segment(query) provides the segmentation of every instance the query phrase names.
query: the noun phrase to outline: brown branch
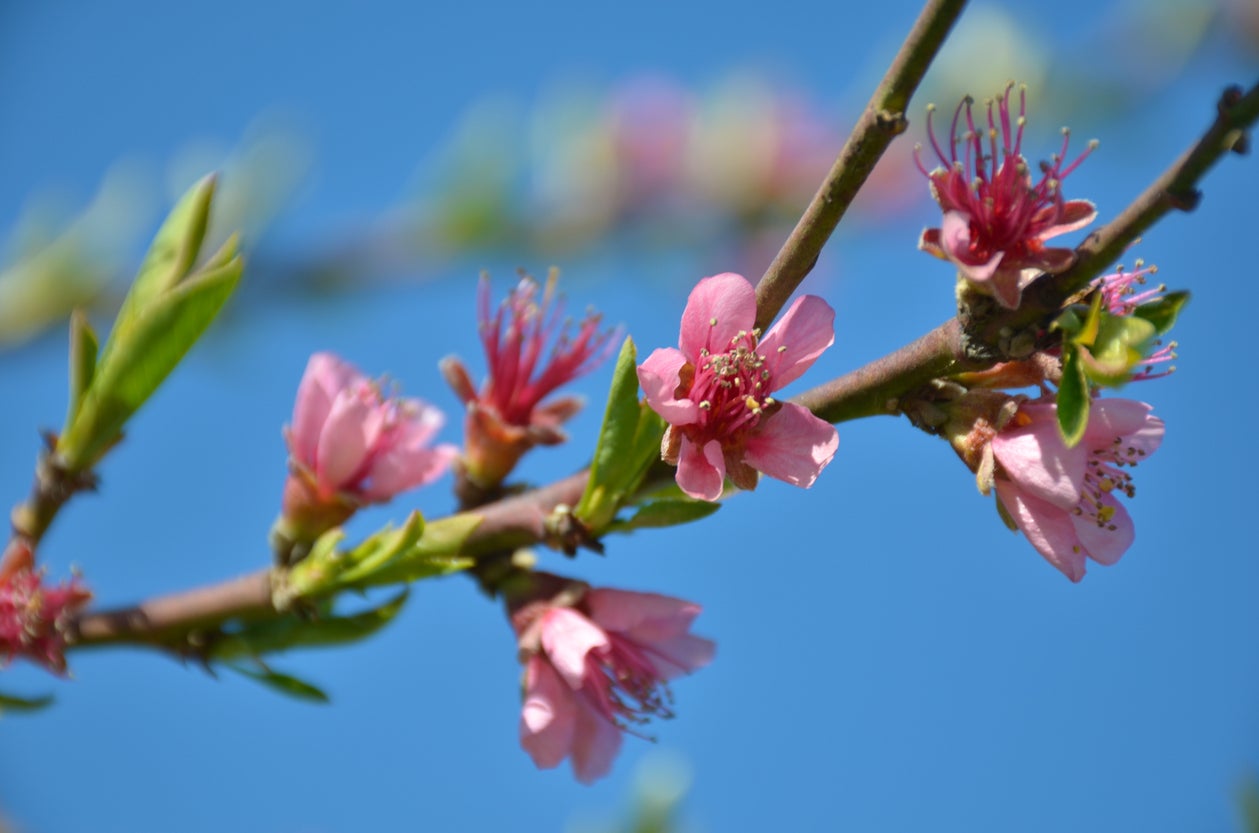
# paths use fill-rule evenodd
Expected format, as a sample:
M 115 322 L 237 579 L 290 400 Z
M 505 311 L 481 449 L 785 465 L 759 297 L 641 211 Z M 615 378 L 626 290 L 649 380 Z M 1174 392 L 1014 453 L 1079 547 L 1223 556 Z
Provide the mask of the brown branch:
M 908 128 L 905 112 L 911 97 L 965 5 L 965 0 L 928 0 L 905 41 L 852 131 L 834 164 L 791 234 L 757 285 L 757 326 L 766 329 L 815 264 L 822 249 L 876 164 L 892 141 Z

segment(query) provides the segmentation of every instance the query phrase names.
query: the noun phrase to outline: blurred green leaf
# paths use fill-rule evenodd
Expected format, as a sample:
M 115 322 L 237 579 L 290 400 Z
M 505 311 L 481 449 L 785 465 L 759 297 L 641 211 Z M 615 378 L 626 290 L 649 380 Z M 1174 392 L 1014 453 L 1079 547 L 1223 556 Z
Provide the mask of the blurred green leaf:
M 188 274 L 196 260 L 208 226 L 211 203 L 215 192 L 216 178 L 212 175 L 202 179 L 186 192 L 160 227 L 121 306 L 101 361 L 105 362 L 119 342 L 126 339 L 131 328 L 151 303 L 177 284 Z
M 240 674 L 256 681 L 277 692 L 296 699 L 314 703 L 327 704 L 330 700 L 326 693 L 312 684 L 296 677 L 263 667 L 257 670 L 234 664 L 225 665 Z
M 646 403 L 640 402 L 635 344 L 628 336 L 622 346 L 614 371 L 603 421 L 586 488 L 573 514 L 595 534 L 601 532 L 612 520 L 626 498 L 634 492 L 651 463 L 658 458 L 665 423 Z
M 68 468 L 78 470 L 92 465 L 100 454 L 117 439 L 125 423 L 166 378 L 213 320 L 234 290 L 241 276 L 244 263 L 238 256 L 215 269 L 196 275 L 148 304 L 130 325 L 125 340 L 118 341 L 113 352 L 104 355 L 76 416 L 58 444 L 58 451 Z
M 1169 292 L 1157 300 L 1136 307 L 1132 314 L 1148 322 L 1154 326 L 1157 335 L 1163 335 L 1173 327 L 1181 310 L 1189 301 L 1190 293 L 1186 291 Z
M 95 372 L 97 356 L 99 347 L 97 337 L 84 311 L 76 308 L 71 314 L 70 321 L 69 366 L 69 403 L 66 421 L 66 427 L 72 424 L 81 406 L 84 397 L 91 384 Z
M 1080 355 L 1082 348 L 1067 342 L 1063 347 L 1063 373 L 1057 394 L 1057 417 L 1061 433 L 1067 446 L 1074 447 L 1081 439 L 1087 426 L 1090 406 L 1090 387 L 1082 366 Z
M 642 505 L 632 517 L 626 520 L 612 522 L 607 528 L 607 532 L 629 532 L 637 529 L 665 527 L 687 523 L 709 516 L 720 508 L 721 503 L 682 498 L 652 500 Z
M 9 711 L 22 713 L 42 710 L 53 703 L 54 699 L 52 695 L 46 695 L 29 698 L 0 693 L 0 716 Z
M 408 598 L 408 592 L 404 590 L 380 606 L 346 616 L 328 616 L 307 620 L 294 617 L 248 624 L 238 631 L 218 639 L 213 645 L 209 658 L 222 661 L 246 657 L 252 658 L 298 648 L 334 646 L 356 642 L 375 634 L 392 621 L 403 608 Z

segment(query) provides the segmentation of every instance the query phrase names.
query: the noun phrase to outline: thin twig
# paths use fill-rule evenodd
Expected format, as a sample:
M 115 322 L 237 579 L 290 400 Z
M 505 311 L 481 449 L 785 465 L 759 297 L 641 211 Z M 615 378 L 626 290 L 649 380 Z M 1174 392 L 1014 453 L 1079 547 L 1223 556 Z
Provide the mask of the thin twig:
M 795 290 L 813 268 L 823 247 L 892 140 L 908 128 L 905 112 L 911 97 L 964 7 L 966 0 L 929 0 L 852 131 L 834 164 L 791 234 L 757 285 L 757 326 L 764 329 L 771 323 Z

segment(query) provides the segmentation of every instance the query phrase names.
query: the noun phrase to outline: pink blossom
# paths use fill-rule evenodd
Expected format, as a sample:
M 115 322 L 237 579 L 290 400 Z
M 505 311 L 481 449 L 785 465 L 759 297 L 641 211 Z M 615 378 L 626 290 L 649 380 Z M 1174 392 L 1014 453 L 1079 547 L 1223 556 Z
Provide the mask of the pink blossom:
M 918 167 L 930 179 L 931 191 L 944 213 L 941 227 L 924 230 L 919 245 L 922 250 L 953 262 L 975 290 L 994 296 L 998 303 L 1008 308 L 1017 308 L 1023 288 L 1041 272 L 1061 272 L 1075 260 L 1069 248 L 1047 248 L 1043 241 L 1090 224 L 1097 214 L 1091 201 L 1063 199 L 1061 181 L 1076 168 L 1095 145 L 1064 167 L 1069 136 L 1065 130 L 1061 150 L 1049 163 L 1041 163 L 1042 178 L 1034 185 L 1027 160 L 1020 154 L 1025 118 L 1025 91 L 1020 89 L 1020 110 L 1016 120 L 1010 112 L 1011 84 L 1002 97 L 988 103 L 987 126 L 976 126 L 970 97 L 963 100 L 954 115 L 947 154 L 937 141 L 931 123 L 933 110 L 928 112 L 928 132 L 932 147 L 942 165 L 929 173 L 919 158 Z
M 616 332 L 598 332 L 602 316 L 590 311 L 578 326 L 575 336 L 570 337 L 562 303 L 555 300 L 556 273 L 552 272 L 539 299 L 539 285 L 532 277 L 524 276 L 495 312 L 491 313 L 489 280 L 483 278 L 478 291 L 479 328 L 488 366 L 488 377 L 478 394 L 464 365 L 453 356 L 442 361 L 442 372 L 467 409 L 464 465 L 466 473 L 482 488 L 494 488 L 510 473 L 522 455 L 535 445 L 555 445 L 567 439 L 560 426 L 580 409 L 581 401 L 575 397 L 561 397 L 542 403 L 543 399 L 562 386 L 596 368 L 608 355 Z
M 451 445 L 428 446 L 445 419 L 440 410 L 418 399 L 387 397 L 380 386 L 331 353 L 319 353 L 312 356 L 300 383 L 291 426 L 284 431 L 290 454 L 290 474 L 284 492 L 284 516 L 307 533 L 315 535 L 344 521 L 362 504 L 386 502 L 399 493 L 433 481 L 443 473 L 458 453 Z
M 56 586 L 44 586 L 44 570 L 34 568 L 33 554 L 26 544 L 16 540 L 10 544 L 0 565 L 0 666 L 9 663 L 16 657 L 23 657 L 58 674 L 64 674 L 67 668 L 64 655 L 65 633 L 71 617 L 91 599 L 91 594 L 76 578 Z
M 1151 405 L 1132 400 L 1113 398 L 1092 401 L 1088 425 L 1080 443 L 1068 449 L 1057 426 L 1056 405 L 1045 401 L 1024 402 L 1012 420 L 992 438 L 991 448 L 1000 468 L 995 481 L 998 499 L 1035 548 L 1052 564 L 1073 581 L 1079 582 L 1085 574 L 1086 557 L 1106 566 L 1117 562 L 1134 540 L 1134 524 L 1118 497 L 1121 493 L 1131 499 L 1135 493 L 1133 478 L 1127 470 L 1158 449 L 1164 434 L 1164 422 L 1151 414 Z
M 524 697 L 520 723 L 521 744 L 539 768 L 552 768 L 568 757 L 578 780 L 587 784 L 607 774 L 620 747 L 622 732 L 633 732 L 652 718 L 672 718 L 668 681 L 710 663 L 715 651 L 714 642 L 688 633 L 692 622 L 702 609 L 696 604 L 663 595 L 608 589 L 589 589 L 571 582 L 564 594 L 520 607 L 513 616 L 525 662 Z
M 798 486 L 810 487 L 838 449 L 837 429 L 801 406 L 775 400 L 770 394 L 800 377 L 834 340 L 832 308 L 817 296 L 800 296 L 763 338 L 753 327 L 756 315 L 755 288 L 740 275 L 725 273 L 701 280 L 690 295 L 682 320 L 678 348 L 656 349 L 637 369 L 648 404 L 669 423 L 662 449 L 665 461 L 677 464 L 677 481 L 682 490 L 694 498 L 712 501 L 719 499 L 726 476 L 742 489 L 755 488 L 757 471 Z

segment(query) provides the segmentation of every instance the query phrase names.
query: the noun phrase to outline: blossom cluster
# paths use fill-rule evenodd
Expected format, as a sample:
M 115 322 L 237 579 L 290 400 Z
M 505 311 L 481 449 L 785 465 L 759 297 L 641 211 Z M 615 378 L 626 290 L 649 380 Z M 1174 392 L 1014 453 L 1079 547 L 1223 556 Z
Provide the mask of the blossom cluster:
M 66 662 L 64 655 L 66 628 L 70 618 L 90 601 L 91 594 L 77 577 L 57 585 L 49 585 L 44 582 L 44 570 L 36 567 L 31 549 L 19 539 L 13 540 L 0 563 L 0 666 L 21 657 L 41 665 L 58 674 L 65 674 Z

